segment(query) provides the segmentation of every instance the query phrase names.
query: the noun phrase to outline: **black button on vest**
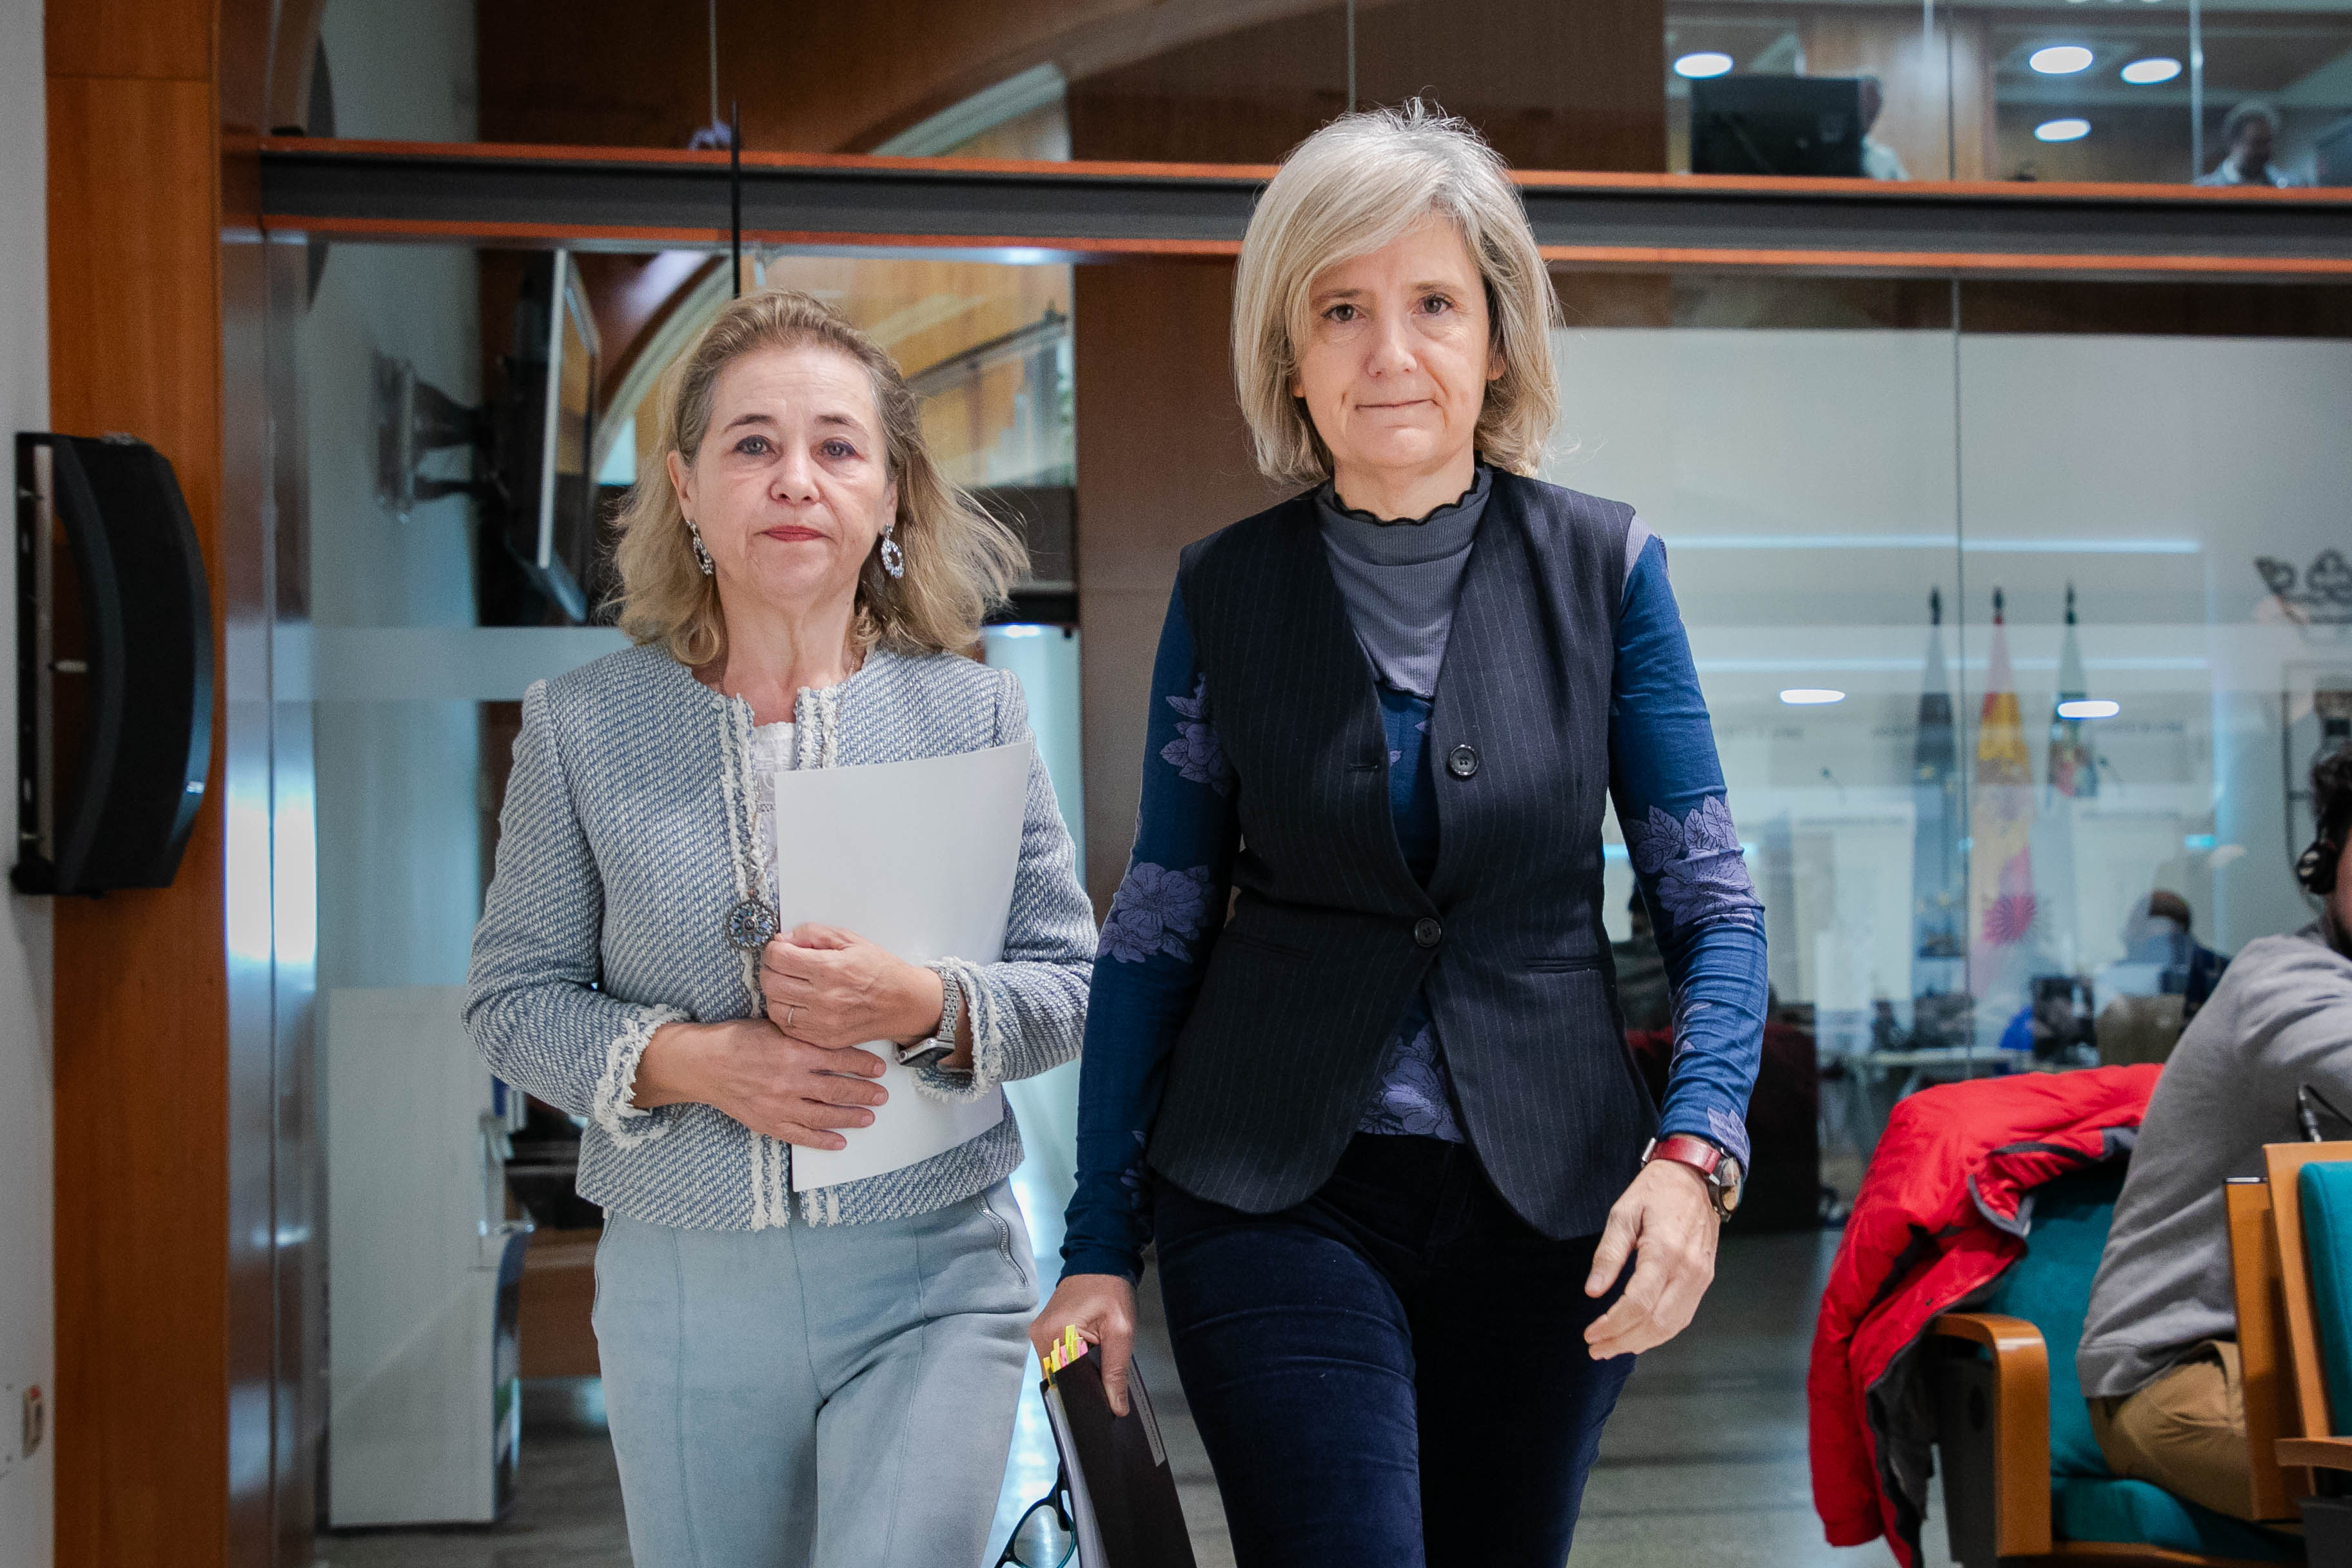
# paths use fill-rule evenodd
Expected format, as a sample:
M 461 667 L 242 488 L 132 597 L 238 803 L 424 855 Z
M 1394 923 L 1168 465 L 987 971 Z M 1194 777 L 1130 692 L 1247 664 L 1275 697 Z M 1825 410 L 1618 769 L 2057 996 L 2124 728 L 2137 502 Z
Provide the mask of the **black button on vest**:
M 1431 948 L 1437 945 L 1443 935 L 1443 926 L 1436 919 L 1424 917 L 1417 921 L 1413 929 L 1413 936 L 1417 944 L 1424 948 Z
M 1480 765 L 1479 755 L 1474 746 L 1463 742 L 1453 749 L 1447 760 L 1448 770 L 1455 778 L 1466 780 L 1475 774 Z

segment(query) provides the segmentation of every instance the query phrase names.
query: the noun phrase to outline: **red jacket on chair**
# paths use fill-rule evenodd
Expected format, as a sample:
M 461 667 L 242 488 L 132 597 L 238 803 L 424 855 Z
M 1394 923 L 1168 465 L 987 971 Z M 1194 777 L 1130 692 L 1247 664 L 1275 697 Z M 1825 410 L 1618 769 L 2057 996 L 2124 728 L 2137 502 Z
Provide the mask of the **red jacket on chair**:
M 1884 1533 L 1903 1568 L 1916 1563 L 1930 1467 L 1932 1416 L 1908 1377 L 1930 1322 L 1983 1292 L 2022 1251 L 2031 1222 L 2031 1189 L 2053 1178 L 2128 1150 L 2160 1071 L 2147 1065 L 1972 1080 L 1928 1089 L 1898 1102 L 1874 1151 L 1837 1253 L 1820 1310 L 1808 1375 L 1811 1467 L 1816 1508 L 1832 1546 L 1862 1545 Z

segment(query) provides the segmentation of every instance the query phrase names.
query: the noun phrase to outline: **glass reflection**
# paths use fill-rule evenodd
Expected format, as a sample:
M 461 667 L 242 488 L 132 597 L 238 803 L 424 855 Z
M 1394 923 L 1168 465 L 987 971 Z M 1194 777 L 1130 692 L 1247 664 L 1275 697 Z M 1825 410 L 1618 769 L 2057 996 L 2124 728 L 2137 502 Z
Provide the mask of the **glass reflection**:
M 944 13 L 914 63 L 892 33 L 844 12 L 780 38 L 730 5 L 687 21 L 643 8 L 606 7 L 586 29 L 548 0 L 501 5 L 478 27 L 446 6 L 394 27 L 387 7 L 348 0 L 323 9 L 306 134 L 641 147 L 722 146 L 726 105 L 738 103 L 748 150 L 1034 159 L 1268 163 L 1348 107 L 1426 95 L 1471 120 L 1518 168 L 1956 179 L 2315 184 L 2352 183 L 2352 0 L 2011 0 L 1913 7 L 1807 0 L 1693 0 L 1579 11 L 1527 0 L 1197 5 L 1125 30 L 1076 12 L 1008 24 L 992 13 Z M 835 62 L 817 79 L 795 68 L 810 57 Z
M 2352 180 L 2352 7 L 2184 5 L 2179 0 L 2028 0 L 2028 4 L 1899 9 L 1718 0 L 1706 5 L 1672 5 L 1666 16 L 1671 168 L 1699 173 L 1859 174 L 1869 177 L 2325 184 Z M 1732 93 L 1703 83 L 1726 75 L 1770 79 Z M 1853 82 L 1834 99 L 1819 82 Z

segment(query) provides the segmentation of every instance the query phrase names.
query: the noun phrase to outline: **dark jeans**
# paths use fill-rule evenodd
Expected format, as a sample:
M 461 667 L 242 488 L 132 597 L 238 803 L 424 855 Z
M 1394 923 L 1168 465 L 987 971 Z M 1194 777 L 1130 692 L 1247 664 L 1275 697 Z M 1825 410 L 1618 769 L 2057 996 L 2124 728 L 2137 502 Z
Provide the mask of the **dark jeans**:
M 1201 1200 L 1159 1179 L 1155 1228 L 1160 1281 L 1180 1376 L 1218 1479 L 1238 1566 L 1560 1568 L 1569 1552 L 1587 1473 L 1633 1357 L 1592 1361 L 1581 1333 L 1617 1295 L 1591 1300 L 1582 1290 L 1597 1237 L 1552 1242 L 1518 1219 L 1492 1187 L 1469 1148 L 1428 1138 L 1357 1134 L 1328 1184 L 1289 1210 L 1260 1216 Z

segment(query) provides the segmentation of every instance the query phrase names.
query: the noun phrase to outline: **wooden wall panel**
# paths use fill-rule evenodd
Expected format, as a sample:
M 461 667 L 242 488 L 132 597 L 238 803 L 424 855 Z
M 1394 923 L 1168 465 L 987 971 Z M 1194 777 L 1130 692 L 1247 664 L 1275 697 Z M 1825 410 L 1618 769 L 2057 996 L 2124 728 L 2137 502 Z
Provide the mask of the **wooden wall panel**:
M 1126 869 L 1141 777 L 1150 668 L 1181 546 L 1271 504 L 1282 495 L 1256 474 L 1232 387 L 1226 342 L 1233 279 L 1231 264 L 1179 262 L 1088 267 L 1076 269 L 1074 314 L 1079 585 L 1082 623 L 1082 698 L 1088 884 L 1099 913 Z
M 861 151 L 965 96 L 1041 63 L 1055 63 L 1073 83 L 1071 115 L 1098 149 L 1077 156 L 1267 162 L 1347 106 L 1346 26 L 1338 0 L 895 0 L 810 12 L 780 27 L 750 0 L 719 0 L 719 104 L 740 100 L 746 146 L 756 150 Z M 1513 162 L 1528 168 L 1663 171 L 1666 142 L 1663 0 L 1566 5 L 1552 0 L 1370 0 L 1359 9 L 1359 94 L 1368 103 L 1427 92 L 1481 123 Z M 677 146 L 712 114 L 703 11 L 643 5 L 632 0 L 507 0 L 478 7 L 482 139 L 593 145 Z
M 1916 9 L 1837 6 L 1811 12 L 1803 22 L 1806 70 L 1815 76 L 1877 75 L 1884 87 L 1884 110 L 1871 134 L 1895 151 L 1913 180 L 1980 180 L 2002 177 L 1995 163 L 1990 72 L 1985 61 L 1986 30 L 1982 16 L 1962 15 L 1941 20 L 1933 35 L 1923 31 Z
M 1611 5 L 1570 6 L 1545 0 L 1391 0 L 1359 11 L 1357 93 L 1360 105 L 1392 103 L 1421 94 L 1475 123 L 1507 160 L 1518 168 L 1663 173 L 1667 150 L 1663 0 L 1616 0 Z M 1349 106 L 1345 25 L 1341 8 L 1329 5 L 1203 37 L 1074 81 L 1068 93 L 1072 146 L 1076 157 L 1219 163 L 1271 163 Z
M 208 512 L 216 472 L 218 365 L 214 99 L 209 82 L 53 76 L 48 79 L 50 310 L 54 384 L 51 405 L 58 429 L 79 435 L 122 430 L 149 440 L 173 459 L 193 510 Z
M 1666 169 L 1664 0 L 1400 0 L 1359 11 L 1360 95 L 1366 103 L 1393 102 L 1416 93 L 1427 94 L 1477 124 L 1504 157 L 1517 168 L 1660 173 Z
M 740 100 L 746 147 L 760 151 L 860 151 L 920 118 L 1047 58 L 1065 34 L 1094 26 L 1139 26 L 1138 14 L 1158 9 L 1145 0 L 878 0 L 855 5 L 794 8 L 786 22 L 775 7 L 747 0 L 719 0 L 719 107 Z M 704 7 L 646 5 L 639 0 L 499 0 L 478 5 L 479 133 L 483 140 L 675 147 L 711 117 L 708 40 Z
M 226 1543 L 226 1027 L 221 812 L 208 800 L 172 889 L 58 901 L 56 922 L 58 1563 L 69 1568 L 221 1563 Z M 220 478 L 217 110 L 212 76 L 212 6 L 185 0 L 110 0 L 90 6 L 51 6 L 47 89 L 51 405 L 54 426 L 75 434 L 130 433 L 152 443 L 173 463 L 217 584 Z
M 2210 284 L 1999 280 L 1964 280 L 1959 289 L 1962 330 L 1974 333 L 2149 334 L 2172 336 L 2352 339 L 2352 289 L 2324 285 Z
M 1270 163 L 1348 106 L 1344 16 L 1336 7 L 1318 13 L 1278 18 L 1222 37 L 1196 41 L 1072 82 L 1067 96 L 1073 156 L 1088 159 Z
M 176 0 L 52 0 L 44 9 L 47 69 L 51 77 L 79 76 L 210 81 L 213 76 L 215 20 L 212 5 Z
M 1942 26 L 1948 51 L 1948 77 L 1951 84 L 1952 179 L 2003 179 L 2015 172 L 1999 165 L 1996 132 L 1994 45 L 1989 17 L 1981 11 L 1970 15 L 1954 11 L 1946 14 Z

